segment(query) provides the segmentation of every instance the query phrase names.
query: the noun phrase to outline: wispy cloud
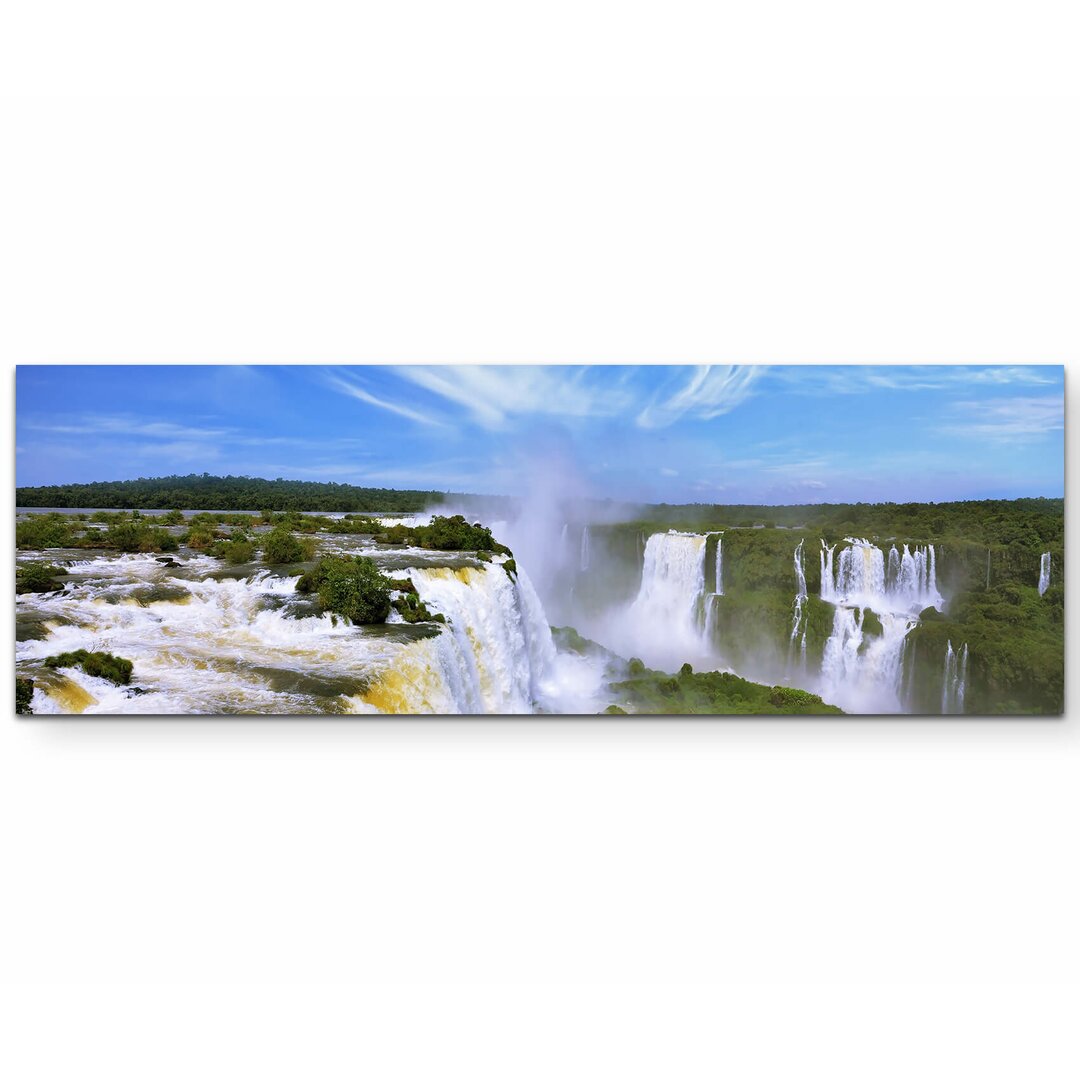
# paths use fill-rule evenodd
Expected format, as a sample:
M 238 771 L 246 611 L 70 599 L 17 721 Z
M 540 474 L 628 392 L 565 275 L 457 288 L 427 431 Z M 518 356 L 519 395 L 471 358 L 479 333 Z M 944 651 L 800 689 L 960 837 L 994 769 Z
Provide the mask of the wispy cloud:
M 98 415 L 84 417 L 64 423 L 45 423 L 30 421 L 20 425 L 28 429 L 52 434 L 81 435 L 101 434 L 172 440 L 179 439 L 190 439 L 205 440 L 222 438 L 230 433 L 228 428 L 202 428 L 162 421 L 148 421 L 135 417 L 123 415 L 111 416 Z
M 422 424 L 438 426 L 444 422 L 410 407 L 386 400 L 378 397 L 354 382 L 337 375 L 328 375 L 327 378 L 330 385 L 341 392 L 356 399 Z
M 785 385 L 792 391 L 817 396 L 860 394 L 883 390 L 903 392 L 938 391 L 961 389 L 967 386 L 1049 386 L 1058 382 L 1060 368 L 1042 365 L 981 366 L 943 365 L 896 366 L 888 365 L 856 365 L 821 367 L 813 365 L 786 365 L 767 369 L 773 379 Z
M 699 419 L 713 419 L 731 411 L 751 396 L 753 385 L 766 369 L 751 366 L 703 365 L 694 369 L 685 384 L 672 394 L 658 398 L 641 410 L 637 417 L 638 426 L 644 428 L 666 427 L 688 414 Z
M 1064 397 L 1056 395 L 1043 397 L 1019 397 L 981 401 L 964 401 L 956 403 L 953 410 L 955 422 L 946 423 L 938 430 L 943 434 L 980 438 L 997 442 L 1027 443 L 1040 439 L 1053 432 L 1064 429 Z
M 511 418 L 535 415 L 574 418 L 616 416 L 633 407 L 636 397 L 626 377 L 610 378 L 611 369 L 582 366 L 569 367 L 561 366 L 506 365 L 494 366 L 457 365 L 441 367 L 400 367 L 395 370 L 401 378 L 465 409 L 473 421 L 489 429 L 501 429 Z

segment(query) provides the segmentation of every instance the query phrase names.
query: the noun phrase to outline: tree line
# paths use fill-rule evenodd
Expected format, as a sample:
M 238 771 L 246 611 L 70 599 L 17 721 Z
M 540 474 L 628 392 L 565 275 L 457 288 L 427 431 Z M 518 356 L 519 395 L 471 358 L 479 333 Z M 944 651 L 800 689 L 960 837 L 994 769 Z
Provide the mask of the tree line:
M 214 476 L 203 473 L 119 481 L 20 487 L 16 489 L 16 505 L 30 507 L 144 509 L 357 512 L 418 512 L 443 501 L 446 496 L 442 492 L 364 487 L 340 483 L 277 479 L 272 480 L 242 476 Z

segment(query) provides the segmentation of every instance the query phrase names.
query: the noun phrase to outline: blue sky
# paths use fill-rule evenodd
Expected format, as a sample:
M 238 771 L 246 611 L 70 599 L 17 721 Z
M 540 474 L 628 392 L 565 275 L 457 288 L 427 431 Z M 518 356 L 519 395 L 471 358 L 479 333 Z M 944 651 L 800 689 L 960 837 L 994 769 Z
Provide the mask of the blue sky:
M 569 494 L 651 501 L 752 502 L 897 501 L 1064 495 L 1064 372 L 1061 366 L 254 366 L 145 366 L 18 367 L 16 378 L 16 473 L 19 486 L 202 472 L 485 493 L 516 493 L 536 483 L 552 483 Z

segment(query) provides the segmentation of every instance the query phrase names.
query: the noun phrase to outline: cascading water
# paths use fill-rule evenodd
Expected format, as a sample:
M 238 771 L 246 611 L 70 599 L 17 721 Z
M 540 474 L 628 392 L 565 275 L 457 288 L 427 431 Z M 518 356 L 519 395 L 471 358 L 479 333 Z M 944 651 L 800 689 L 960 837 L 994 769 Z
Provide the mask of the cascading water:
M 589 527 L 585 524 L 581 537 L 580 560 L 580 567 L 581 571 L 588 571 L 590 564 L 590 546 Z
M 947 644 L 944 669 L 941 710 L 943 714 L 963 714 L 968 661 L 968 648 L 966 642 L 958 653 L 954 652 L 950 639 Z
M 822 693 L 826 700 L 839 704 L 846 712 L 903 712 L 900 690 L 904 653 L 907 636 L 917 624 L 917 618 L 884 612 L 878 615 L 882 628 L 881 636 L 868 636 L 863 633 L 867 609 L 836 606 L 833 629 L 825 645 L 822 664 Z
M 1051 562 L 1051 553 L 1047 552 L 1042 554 L 1040 561 L 1040 570 L 1038 586 L 1038 591 L 1040 595 L 1044 595 L 1050 584 Z
M 406 624 L 395 614 L 385 626 L 360 627 L 327 613 L 296 592 L 297 577 L 283 577 L 261 569 L 244 576 L 229 576 L 211 556 L 193 556 L 166 567 L 151 556 L 125 555 L 72 560 L 63 592 L 19 597 L 18 616 L 24 633 L 16 648 L 16 660 L 34 671 L 34 712 L 171 713 L 316 713 L 382 710 L 422 712 L 596 712 L 602 672 L 587 658 L 557 654 L 543 608 L 523 568 L 512 578 L 499 562 L 440 567 L 433 558 L 465 561 L 460 556 L 416 550 L 388 556 L 417 561 L 393 572 L 410 579 L 431 611 L 446 614 L 449 623 Z M 77 667 L 46 668 L 39 665 L 45 657 L 78 650 L 111 652 L 134 661 L 133 689 L 90 676 Z
M 870 607 L 876 611 L 915 612 L 931 606 L 941 609 L 945 604 L 936 584 L 936 555 L 934 544 L 918 546 L 912 552 L 905 543 L 901 553 L 893 545 L 888 553 L 887 566 L 885 552 L 866 539 L 845 538 L 846 547 L 834 556 L 836 545 L 829 547 L 822 541 L 821 564 L 821 598 L 829 602 Z
M 944 608 L 944 602 L 936 583 L 936 553 L 934 545 L 891 547 L 887 554 L 870 540 L 846 537 L 840 550 L 821 541 L 821 599 L 836 605 L 833 629 L 824 647 L 821 676 L 823 696 L 846 708 L 887 712 L 900 711 L 904 652 L 908 634 L 918 623 L 918 613 L 928 607 Z M 872 610 L 880 621 L 883 632 L 864 641 L 863 628 L 866 610 Z M 796 620 L 801 618 L 801 604 L 796 599 Z M 793 622 L 792 642 L 797 630 Z
M 718 532 L 715 552 L 713 591 L 705 595 L 703 601 L 705 610 L 704 623 L 704 634 L 706 642 L 712 643 L 716 637 L 717 615 L 717 599 L 724 594 L 723 583 L 723 550 L 722 546 L 723 534 Z M 706 552 L 708 544 L 708 535 L 706 541 Z
M 794 564 L 796 579 L 796 594 L 794 602 L 793 618 L 789 652 L 793 652 L 796 641 L 800 641 L 799 647 L 801 664 L 805 668 L 806 646 L 806 629 L 804 625 L 804 606 L 808 595 L 803 560 L 803 541 L 800 540 L 794 551 Z M 793 657 L 789 657 L 789 662 Z
M 621 655 L 641 657 L 650 666 L 672 671 L 685 662 L 700 663 L 715 659 L 711 643 L 706 634 L 706 622 L 711 604 L 711 594 L 707 593 L 706 570 L 707 535 L 672 531 L 649 535 L 645 545 L 641 581 L 637 597 L 607 626 L 605 643 Z
M 364 703 L 386 712 L 433 713 L 528 713 L 538 711 L 580 712 L 595 711 L 595 696 L 600 690 L 600 671 L 582 657 L 557 655 L 548 621 L 533 586 L 522 568 L 511 578 L 498 562 L 488 566 L 412 568 L 405 571 L 427 608 L 448 618 L 443 632 L 408 646 L 363 694 Z

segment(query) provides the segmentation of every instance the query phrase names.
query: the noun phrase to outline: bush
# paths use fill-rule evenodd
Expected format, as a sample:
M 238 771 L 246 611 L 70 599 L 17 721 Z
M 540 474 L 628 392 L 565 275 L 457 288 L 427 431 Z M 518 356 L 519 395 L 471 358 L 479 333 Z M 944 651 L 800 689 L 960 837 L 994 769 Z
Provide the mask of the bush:
M 85 649 L 47 657 L 43 662 L 49 668 L 80 667 L 88 676 L 103 678 L 117 685 L 125 685 L 129 683 L 133 668 L 132 661 L 104 652 L 89 652 Z
M 94 532 L 83 538 L 79 545 L 106 548 L 126 552 L 153 552 L 176 551 L 179 545 L 177 539 L 163 529 L 138 520 L 113 522 L 104 532 Z
M 32 678 L 16 678 L 15 707 L 16 714 L 23 715 L 32 715 L 31 703 L 34 685 Z
M 310 559 L 314 553 L 314 543 L 310 541 L 299 541 L 285 526 L 276 526 L 264 539 L 263 556 L 265 563 L 278 565 L 298 563 Z
M 321 559 L 314 569 L 301 577 L 296 590 L 302 593 L 317 592 L 321 609 L 344 616 L 356 625 L 385 623 L 391 609 L 391 581 L 381 573 L 373 560 L 362 556 L 348 557 L 328 557 Z
M 34 515 L 16 525 L 16 547 L 26 550 L 38 550 L 49 548 L 71 547 L 74 543 L 72 526 L 69 519 L 64 515 L 56 514 Z
M 407 623 L 428 622 L 432 621 L 445 623 L 447 618 L 441 613 L 432 613 L 421 600 L 420 600 L 414 587 L 411 591 L 406 591 L 404 595 L 392 601 L 392 606 L 402 617 Z
M 231 565 L 237 565 L 250 562 L 254 559 L 257 551 L 257 545 L 241 533 L 235 533 L 229 540 L 216 542 L 209 552 L 214 556 L 222 559 Z
M 16 592 L 20 594 L 29 592 L 38 593 L 52 592 L 62 588 L 63 584 L 55 579 L 59 576 L 68 574 L 66 569 L 48 563 L 36 562 L 20 565 L 17 570 L 16 581 Z

